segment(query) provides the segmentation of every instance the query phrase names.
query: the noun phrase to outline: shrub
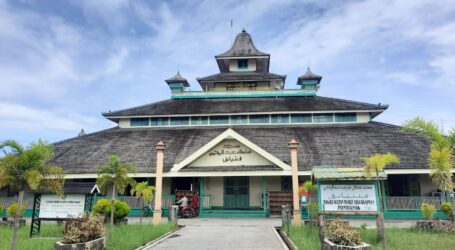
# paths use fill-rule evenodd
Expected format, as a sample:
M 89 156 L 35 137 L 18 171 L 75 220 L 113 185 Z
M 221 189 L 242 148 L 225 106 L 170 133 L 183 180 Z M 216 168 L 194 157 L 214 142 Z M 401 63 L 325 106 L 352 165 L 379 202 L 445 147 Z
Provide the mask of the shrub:
M 23 204 L 22 207 L 20 215 L 18 212 L 18 207 L 19 207 L 18 203 L 12 203 L 7 209 L 8 216 L 9 215 L 13 217 L 22 217 L 24 215 L 26 207 Z
M 100 199 L 96 204 L 93 210 L 94 213 L 103 215 L 107 217 L 110 216 L 111 210 L 111 201 L 110 201 L 106 199 Z M 114 202 L 114 217 L 117 219 L 121 219 L 127 216 L 127 215 L 130 210 L 130 208 L 127 203 L 116 200 Z
M 446 214 L 451 220 L 453 217 L 453 215 L 452 206 L 450 202 L 444 202 L 442 203 L 441 204 L 441 208 L 440 208 L 443 213 Z
M 91 215 L 86 213 L 80 218 L 72 219 L 65 221 L 65 227 L 63 233 L 63 238 L 62 242 L 66 244 L 70 244 L 81 243 L 91 241 L 103 237 L 104 227 L 103 223 L 104 221 L 104 217 L 99 215 Z
M 358 232 L 353 229 L 348 225 L 338 218 L 334 220 L 329 222 L 325 230 L 325 237 L 332 242 L 338 245 L 349 246 L 357 246 L 362 244 L 359 232 Z
M 422 209 L 420 209 L 426 221 L 432 219 L 433 216 L 436 210 L 434 205 L 429 204 L 425 203 L 422 203 L 421 208 Z

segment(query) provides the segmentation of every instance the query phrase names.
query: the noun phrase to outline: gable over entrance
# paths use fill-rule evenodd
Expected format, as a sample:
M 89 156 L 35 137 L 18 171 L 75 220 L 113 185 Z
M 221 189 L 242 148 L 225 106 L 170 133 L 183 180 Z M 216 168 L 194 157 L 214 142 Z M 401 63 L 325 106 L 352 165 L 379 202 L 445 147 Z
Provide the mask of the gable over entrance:
M 228 129 L 181 162 L 174 165 L 170 172 L 185 171 L 211 172 L 226 171 L 247 171 L 290 170 L 290 166 L 280 160 L 253 143 L 233 130 L 232 129 Z

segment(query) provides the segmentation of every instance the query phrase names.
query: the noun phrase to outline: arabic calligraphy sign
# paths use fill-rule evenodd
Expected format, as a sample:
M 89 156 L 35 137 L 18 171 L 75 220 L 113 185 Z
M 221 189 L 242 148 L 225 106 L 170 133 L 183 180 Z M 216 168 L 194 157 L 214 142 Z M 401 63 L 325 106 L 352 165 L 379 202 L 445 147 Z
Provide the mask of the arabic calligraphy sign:
M 364 211 L 373 212 L 378 211 L 378 206 L 376 192 L 376 186 L 373 184 L 320 184 L 319 188 L 320 196 L 320 210 L 327 211 L 340 211 L 353 212 Z
M 226 139 L 210 150 L 190 165 L 193 166 L 203 167 L 205 166 L 209 167 L 218 166 L 252 166 L 267 165 L 271 165 L 270 161 L 269 161 L 259 154 L 245 145 L 236 140 L 232 139 Z

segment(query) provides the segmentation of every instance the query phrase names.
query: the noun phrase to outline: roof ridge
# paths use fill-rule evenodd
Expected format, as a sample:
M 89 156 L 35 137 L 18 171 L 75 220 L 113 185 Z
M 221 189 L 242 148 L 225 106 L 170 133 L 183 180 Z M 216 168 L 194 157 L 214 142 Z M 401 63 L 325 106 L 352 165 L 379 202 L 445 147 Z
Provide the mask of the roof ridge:
M 52 143 L 54 145 L 58 145 L 67 142 L 82 138 L 95 135 L 101 133 L 112 130 L 121 128 L 119 126 L 115 126 L 115 127 L 104 129 L 90 133 L 84 134 L 86 135 L 76 136 L 72 138 L 66 139 Z
M 331 97 L 320 96 L 316 96 L 316 97 L 320 98 L 331 99 L 329 100 L 339 101 L 347 103 L 353 103 L 358 104 L 371 106 L 378 107 L 386 109 L 388 108 L 388 105 L 377 105 L 370 103 L 363 102 L 350 100 L 346 99 L 335 98 Z
M 403 126 L 392 124 L 382 122 L 374 121 L 370 121 L 370 123 L 371 123 L 382 126 L 389 127 L 397 128 L 401 128 Z
M 102 114 L 104 117 L 108 117 L 112 115 L 109 114 L 116 113 L 126 111 L 127 111 L 135 109 L 149 106 L 154 104 L 158 104 L 163 102 L 173 100 L 171 99 L 166 99 L 164 100 L 163 100 L 146 104 L 129 108 L 128 108 L 117 110 L 110 112 L 102 112 Z

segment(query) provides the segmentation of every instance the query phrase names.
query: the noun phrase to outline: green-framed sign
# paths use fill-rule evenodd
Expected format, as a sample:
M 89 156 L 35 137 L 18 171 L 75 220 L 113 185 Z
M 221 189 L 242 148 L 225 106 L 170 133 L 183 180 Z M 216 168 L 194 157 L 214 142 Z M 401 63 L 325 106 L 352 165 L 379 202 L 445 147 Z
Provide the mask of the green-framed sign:
M 376 181 L 318 181 L 318 205 L 319 211 L 330 212 L 378 212 L 380 209 L 380 203 L 378 193 L 378 187 Z

